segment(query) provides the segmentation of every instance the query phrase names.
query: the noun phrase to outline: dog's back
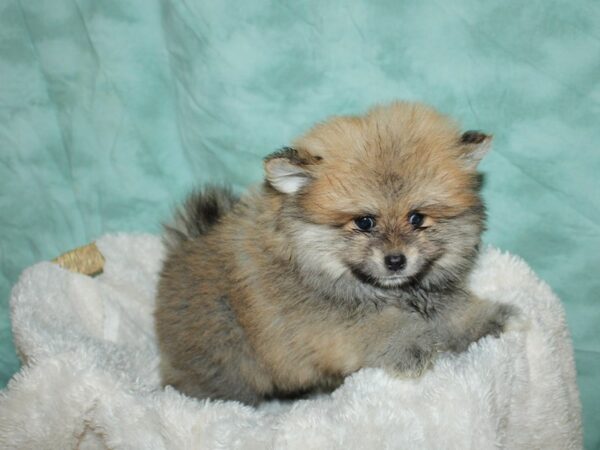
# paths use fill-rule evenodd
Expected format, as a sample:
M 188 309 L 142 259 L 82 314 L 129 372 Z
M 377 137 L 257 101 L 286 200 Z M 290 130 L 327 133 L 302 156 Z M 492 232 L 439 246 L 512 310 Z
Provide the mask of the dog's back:
M 243 332 L 237 321 L 228 296 L 229 285 L 226 275 L 231 260 L 224 254 L 218 227 L 223 218 L 235 207 L 238 199 L 228 188 L 209 186 L 189 195 L 181 209 L 176 212 L 174 222 L 165 226 L 165 244 L 167 253 L 159 283 L 155 315 L 157 332 L 161 353 L 161 377 L 164 385 L 170 385 L 191 396 L 202 398 L 208 397 L 240 400 L 253 405 L 259 401 L 254 388 L 249 387 L 244 373 L 258 373 Z

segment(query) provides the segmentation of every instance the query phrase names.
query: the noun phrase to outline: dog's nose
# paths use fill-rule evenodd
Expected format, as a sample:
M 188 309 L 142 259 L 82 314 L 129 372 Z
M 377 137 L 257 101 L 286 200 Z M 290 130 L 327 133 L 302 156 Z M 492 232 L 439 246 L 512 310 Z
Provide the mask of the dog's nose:
M 384 261 L 387 268 L 391 271 L 400 271 L 405 267 L 406 263 L 406 259 L 405 255 L 401 254 L 394 254 L 385 256 Z

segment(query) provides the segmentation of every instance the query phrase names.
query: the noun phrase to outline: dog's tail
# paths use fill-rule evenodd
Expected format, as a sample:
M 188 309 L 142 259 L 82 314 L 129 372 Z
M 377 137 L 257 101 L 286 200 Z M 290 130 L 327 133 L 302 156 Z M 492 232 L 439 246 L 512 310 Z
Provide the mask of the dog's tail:
M 196 191 L 189 195 L 182 206 L 176 211 L 173 222 L 164 226 L 165 232 L 164 237 L 164 241 L 168 251 L 174 251 L 185 241 L 192 240 L 208 232 L 224 215 L 230 211 L 239 200 L 229 187 L 216 186 L 208 185 L 201 189 Z

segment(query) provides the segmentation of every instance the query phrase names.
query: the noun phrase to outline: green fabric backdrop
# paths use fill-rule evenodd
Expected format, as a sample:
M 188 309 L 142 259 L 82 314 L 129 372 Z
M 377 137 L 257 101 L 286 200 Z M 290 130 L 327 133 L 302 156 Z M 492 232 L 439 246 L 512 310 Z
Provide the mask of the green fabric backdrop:
M 574 339 L 579 382 L 584 409 L 587 449 L 600 446 L 600 343 L 598 298 L 600 289 L 600 3 L 592 0 L 571 2 L 498 0 L 416 1 L 279 1 L 31 0 L 0 0 L 0 378 L 3 386 L 19 365 L 10 338 L 8 302 L 10 288 L 23 268 L 112 231 L 157 231 L 173 203 L 195 184 L 208 181 L 230 181 L 238 190 L 261 178 L 261 156 L 285 144 L 312 123 L 331 114 L 361 112 L 374 103 L 396 99 L 416 99 L 428 102 L 461 120 L 465 126 L 495 133 L 495 148 L 481 167 L 486 174 L 485 194 L 490 218 L 486 241 L 525 258 L 563 299 Z

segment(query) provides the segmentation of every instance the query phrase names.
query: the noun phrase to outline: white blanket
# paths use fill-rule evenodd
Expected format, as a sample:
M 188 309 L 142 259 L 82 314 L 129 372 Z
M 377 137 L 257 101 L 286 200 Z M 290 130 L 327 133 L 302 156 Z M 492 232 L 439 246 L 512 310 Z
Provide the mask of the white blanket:
M 126 449 L 263 449 L 267 448 L 370 449 L 382 448 L 423 449 L 569 449 L 582 447 L 580 408 L 571 342 L 560 301 L 519 258 L 491 249 L 485 251 L 472 278 L 472 288 L 485 299 L 514 303 L 522 309 L 526 326 L 507 333 L 500 338 L 485 338 L 461 355 L 441 355 L 433 370 L 416 380 L 398 380 L 377 369 L 362 370 L 350 377 L 335 393 L 295 402 L 273 402 L 256 409 L 235 402 L 199 401 L 185 397 L 172 389 L 159 389 L 158 359 L 152 320 L 155 287 L 163 250 L 159 238 L 147 235 L 118 235 L 101 238 L 97 243 L 106 259 L 104 274 L 96 278 L 70 273 L 50 263 L 41 263 L 25 270 L 11 295 L 13 335 L 24 366 L 0 395 L 0 448 L 37 449 L 103 448 Z

